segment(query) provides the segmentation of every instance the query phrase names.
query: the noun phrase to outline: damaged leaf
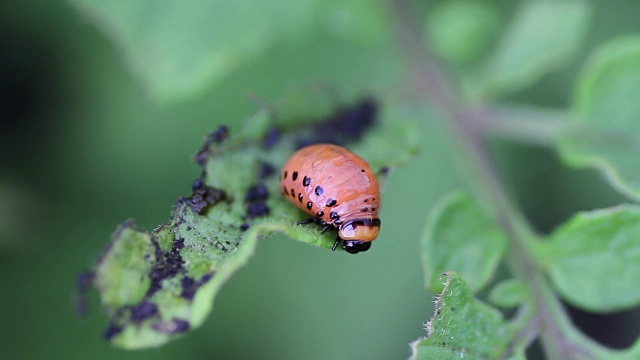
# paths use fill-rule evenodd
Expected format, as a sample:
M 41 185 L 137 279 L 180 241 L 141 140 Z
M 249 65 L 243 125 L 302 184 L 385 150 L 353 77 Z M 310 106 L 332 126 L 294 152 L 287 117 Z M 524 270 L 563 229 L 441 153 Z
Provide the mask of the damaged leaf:
M 306 216 L 280 196 L 278 171 L 293 151 L 303 145 L 320 142 L 330 142 L 347 146 L 368 160 L 374 172 L 385 173 L 389 166 L 405 162 L 416 150 L 418 141 L 409 113 L 390 107 L 383 112 L 379 111 L 379 103 L 370 97 L 347 105 L 342 105 L 325 117 L 298 121 L 281 115 L 287 112 L 260 112 L 250 118 L 239 132 L 231 133 L 227 127 L 218 128 L 206 137 L 203 147 L 196 153 L 194 160 L 203 167 L 202 176 L 193 183 L 192 196 L 178 199 L 170 221 L 150 232 L 136 228 L 133 221 L 127 221 L 118 228 L 94 271 L 93 281 L 99 291 L 102 303 L 111 321 L 105 335 L 115 346 L 127 349 L 138 349 L 159 346 L 201 325 L 212 309 L 215 296 L 221 286 L 238 268 L 246 263 L 254 251 L 257 240 L 277 231 L 299 241 L 328 249 L 332 247 L 336 236 L 335 229 L 323 234 L 316 224 L 302 226 L 294 225 Z
M 442 278 L 445 282 L 443 290 L 436 299 L 434 317 L 426 324 L 427 336 L 412 343 L 412 354 L 411 359 L 427 359 L 431 360 L 450 359 L 498 359 L 505 355 L 509 345 L 515 338 L 517 329 L 514 325 L 506 322 L 499 311 L 474 298 L 470 290 L 459 275 L 454 272 L 443 273 Z

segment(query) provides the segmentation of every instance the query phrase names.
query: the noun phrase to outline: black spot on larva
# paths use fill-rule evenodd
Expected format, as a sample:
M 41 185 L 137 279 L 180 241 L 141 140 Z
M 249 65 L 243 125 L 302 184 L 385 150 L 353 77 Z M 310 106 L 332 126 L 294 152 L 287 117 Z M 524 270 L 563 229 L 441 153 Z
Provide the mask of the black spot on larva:
M 316 215 L 317 217 L 321 217 L 324 216 L 324 212 L 321 210 L 317 212 Z
M 290 191 L 291 196 L 294 197 L 296 196 L 295 193 L 294 189 L 292 188 Z
M 367 209 L 369 208 L 365 207 L 360 210 L 363 212 L 365 212 L 369 210 Z
M 329 207 L 335 206 L 337 202 L 335 199 L 331 198 L 329 198 L 326 203 L 326 206 Z
M 269 163 L 265 162 L 260 162 L 258 166 L 258 177 L 261 179 L 265 179 L 271 176 L 275 173 L 275 169 L 273 165 Z
M 314 192 L 315 190 L 315 194 L 319 196 L 320 195 L 322 195 L 324 190 L 323 189 L 321 186 L 316 186 Z
M 298 199 L 301 204 L 303 201 L 304 196 L 302 195 L 304 194 L 300 193 L 298 195 Z
M 296 171 L 294 171 L 292 175 L 292 180 L 295 181 L 297 180 L 298 176 L 298 172 Z
M 371 211 L 375 211 L 377 209 L 373 207 L 372 206 Z
M 311 181 L 311 178 L 310 178 L 306 176 L 303 179 L 303 183 L 302 183 L 305 187 L 309 185 Z
M 286 195 L 288 194 L 288 191 L 286 187 L 284 185 L 282 189 L 283 189 L 283 194 Z
M 341 220 L 336 220 L 332 223 L 337 226 L 342 225 L 343 221 Z
M 335 219 L 339 218 L 339 217 L 336 211 L 331 211 L 329 215 L 330 219 Z
M 364 202 L 367 203 L 369 199 L 365 199 Z
M 362 171 L 360 172 L 365 173 L 365 170 L 363 169 L 360 170 Z
M 283 179 L 287 179 L 288 172 L 286 171 L 285 170 L 283 177 Z
M 140 303 L 136 306 L 131 309 L 131 319 L 134 323 L 139 324 L 145 320 L 158 314 L 158 310 L 157 305 L 151 302 L 145 300 Z
M 307 202 L 306 206 L 308 210 L 311 210 L 313 205 L 314 204 L 310 201 L 308 202 Z

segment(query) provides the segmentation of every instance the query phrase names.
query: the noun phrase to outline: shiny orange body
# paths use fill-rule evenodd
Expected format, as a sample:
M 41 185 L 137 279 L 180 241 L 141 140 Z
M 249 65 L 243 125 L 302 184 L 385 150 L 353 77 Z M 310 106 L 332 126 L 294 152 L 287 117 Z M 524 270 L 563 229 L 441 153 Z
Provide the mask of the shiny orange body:
M 333 226 L 338 229 L 340 239 L 367 242 L 373 241 L 378 235 L 380 224 L 378 216 L 380 196 L 377 178 L 366 161 L 343 147 L 329 144 L 317 144 L 302 148 L 293 154 L 283 167 L 280 174 L 281 192 L 286 199 L 300 209 L 311 215 L 323 225 Z

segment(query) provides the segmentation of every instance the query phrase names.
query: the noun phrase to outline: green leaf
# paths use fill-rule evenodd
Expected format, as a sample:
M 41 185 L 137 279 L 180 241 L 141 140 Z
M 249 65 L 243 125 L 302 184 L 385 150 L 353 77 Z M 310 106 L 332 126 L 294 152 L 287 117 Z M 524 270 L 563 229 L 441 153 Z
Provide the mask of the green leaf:
M 436 53 L 444 59 L 456 63 L 467 63 L 477 59 L 486 52 L 489 46 L 494 40 L 500 27 L 501 19 L 495 4 L 488 2 L 464 0 L 448 1 L 440 2 L 427 14 L 425 25 L 426 37 Z
M 105 33 L 120 51 L 128 67 L 152 99 L 161 102 L 181 100 L 220 83 L 230 73 L 262 56 L 271 48 L 278 44 L 305 40 L 315 33 L 329 33 L 334 36 L 359 45 L 379 42 L 389 31 L 389 24 L 383 6 L 366 0 L 332 1 L 304 0 L 277 0 L 271 1 L 249 0 L 227 1 L 188 0 L 177 2 L 163 2 L 155 0 L 126 1 L 68 0 L 76 9 Z
M 388 35 L 391 29 L 385 11 L 386 9 L 383 3 L 375 2 L 368 0 L 325 0 L 320 2 L 317 10 L 318 19 L 323 30 L 337 37 L 357 42 L 358 43 L 370 44 Z
M 544 75 L 566 64 L 576 53 L 588 28 L 591 12 L 591 7 L 588 1 L 580 0 L 542 0 L 523 2 L 512 23 L 499 43 L 496 50 L 490 57 L 486 66 L 480 75 L 480 87 L 485 91 L 495 95 L 502 96 L 524 89 L 537 81 Z
M 489 299 L 493 304 L 506 308 L 512 308 L 524 303 L 528 297 L 528 291 L 526 286 L 521 281 L 514 279 L 509 279 L 499 283 L 490 290 Z
M 640 103 L 638 99 L 640 95 L 640 35 L 617 39 L 604 45 L 592 55 L 577 84 L 574 108 L 573 128 L 569 129 L 559 140 L 559 149 L 565 162 L 575 167 L 594 167 L 602 171 L 617 190 L 635 199 L 640 200 L 640 136 Z
M 227 1 L 188 0 L 176 2 L 160 2 L 156 0 L 126 1 L 69 0 L 76 8 L 101 28 L 121 50 L 127 64 L 153 98 L 164 101 L 188 96 L 218 81 L 240 65 L 259 56 L 279 38 L 304 35 L 309 29 L 316 4 L 316 0 L 279 0 L 266 2 L 257 0 Z
M 500 312 L 493 308 L 474 298 L 471 292 L 464 282 L 461 276 L 454 272 L 442 274 L 445 281 L 443 290 L 436 299 L 434 317 L 426 324 L 427 336 L 412 343 L 412 359 L 438 360 L 453 359 L 499 359 L 507 350 L 509 343 L 514 339 L 516 332 L 515 327 L 505 322 Z
M 437 292 L 441 289 L 440 274 L 447 271 L 456 271 L 462 275 L 472 290 L 476 292 L 485 286 L 494 274 L 495 270 L 507 247 L 507 237 L 469 196 L 460 193 L 456 193 L 443 198 L 429 216 L 421 243 L 421 257 L 427 285 L 433 292 Z
M 393 107 L 380 113 L 374 100 L 366 99 L 353 104 L 340 106 L 326 119 L 317 117 L 314 122 L 297 122 L 282 116 L 272 117 L 262 111 L 250 118 L 242 129 L 225 140 L 227 132 L 223 127 L 211 134 L 194 159 L 205 167 L 202 177 L 194 182 L 192 196 L 178 199 L 170 221 L 150 232 L 135 228 L 132 221 L 126 222 L 117 230 L 96 267 L 94 281 L 111 322 L 106 336 L 114 345 L 127 349 L 138 349 L 159 346 L 200 326 L 211 311 L 215 296 L 224 282 L 241 266 L 246 263 L 255 250 L 257 240 L 277 231 L 299 241 L 328 249 L 332 247 L 335 240 L 335 230 L 323 233 L 318 225 L 297 226 L 296 222 L 305 218 L 304 214 L 280 196 L 279 170 L 299 142 L 319 140 L 318 136 L 331 136 L 323 140 L 340 141 L 357 138 L 362 130 L 363 140 L 348 147 L 368 159 L 374 171 L 406 161 L 417 149 L 418 140 L 410 123 L 395 115 L 403 113 Z M 334 128 L 336 119 L 341 124 L 348 119 L 353 127 Z M 370 120 L 378 118 L 377 124 L 371 125 Z M 318 129 L 332 129 L 327 133 Z M 272 129 L 278 129 L 276 137 Z
M 576 215 L 552 233 L 548 241 L 540 244 L 540 249 L 536 253 L 539 260 L 548 270 L 552 283 L 564 299 L 576 306 L 589 311 L 600 312 L 608 312 L 631 308 L 640 304 L 640 288 L 638 284 L 640 271 L 640 206 L 624 205 L 613 208 L 580 213 Z

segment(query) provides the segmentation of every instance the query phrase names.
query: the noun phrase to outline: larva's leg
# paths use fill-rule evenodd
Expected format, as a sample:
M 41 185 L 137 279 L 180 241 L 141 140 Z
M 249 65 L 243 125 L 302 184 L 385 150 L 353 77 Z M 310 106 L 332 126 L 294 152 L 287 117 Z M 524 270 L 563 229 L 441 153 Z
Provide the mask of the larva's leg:
M 334 244 L 332 248 L 332 251 L 335 251 L 337 247 L 340 243 L 343 240 L 338 236 L 336 239 Z
M 309 218 L 304 220 L 303 220 L 296 223 L 298 225 L 302 225 L 314 222 L 316 222 L 316 219 L 314 218 Z

